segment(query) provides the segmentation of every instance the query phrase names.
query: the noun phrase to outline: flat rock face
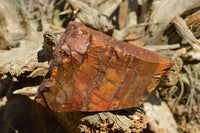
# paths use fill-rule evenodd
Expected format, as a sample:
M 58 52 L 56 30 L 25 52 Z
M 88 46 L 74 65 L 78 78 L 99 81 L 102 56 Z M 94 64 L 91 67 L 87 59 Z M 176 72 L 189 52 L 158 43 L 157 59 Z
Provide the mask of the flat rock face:
M 52 110 L 57 112 L 78 111 L 103 111 L 116 110 L 128 108 L 137 107 L 146 100 L 151 91 L 155 89 L 163 75 L 167 75 L 173 64 L 173 62 L 152 52 L 135 46 L 124 42 L 121 42 L 102 33 L 91 29 L 77 22 L 70 22 L 64 34 L 61 38 L 53 54 L 53 59 L 51 63 L 49 72 L 40 86 L 36 97 L 36 101 L 48 107 Z

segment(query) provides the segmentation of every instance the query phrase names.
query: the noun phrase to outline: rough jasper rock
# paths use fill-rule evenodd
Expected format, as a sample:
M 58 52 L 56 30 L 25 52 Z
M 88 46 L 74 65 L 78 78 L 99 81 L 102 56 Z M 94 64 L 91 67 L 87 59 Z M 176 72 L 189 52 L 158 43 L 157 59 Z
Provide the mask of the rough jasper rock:
M 121 42 L 102 33 L 91 29 L 77 22 L 70 22 L 64 34 L 61 38 L 53 53 L 53 59 L 51 63 L 49 72 L 40 86 L 36 97 L 36 101 L 48 107 L 52 110 L 57 112 L 78 111 L 101 111 L 116 110 L 128 108 L 137 107 L 146 100 L 151 91 L 157 86 L 161 77 L 169 72 L 173 64 L 173 62 L 152 52 L 124 42 Z

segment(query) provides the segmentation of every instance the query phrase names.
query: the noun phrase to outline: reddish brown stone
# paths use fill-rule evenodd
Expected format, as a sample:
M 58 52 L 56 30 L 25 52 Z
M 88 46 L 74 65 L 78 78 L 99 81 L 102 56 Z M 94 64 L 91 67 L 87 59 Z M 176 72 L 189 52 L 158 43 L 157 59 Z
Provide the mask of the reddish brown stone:
M 127 43 L 116 40 L 100 32 L 91 29 L 77 22 L 70 22 L 64 34 L 61 38 L 53 54 L 53 59 L 51 63 L 49 72 L 40 86 L 36 97 L 36 101 L 48 107 L 52 110 L 57 112 L 72 111 L 102 111 L 115 110 L 136 107 L 140 106 L 141 103 L 145 101 L 148 96 L 155 88 L 158 84 L 161 77 L 169 72 L 173 62 L 152 52 Z

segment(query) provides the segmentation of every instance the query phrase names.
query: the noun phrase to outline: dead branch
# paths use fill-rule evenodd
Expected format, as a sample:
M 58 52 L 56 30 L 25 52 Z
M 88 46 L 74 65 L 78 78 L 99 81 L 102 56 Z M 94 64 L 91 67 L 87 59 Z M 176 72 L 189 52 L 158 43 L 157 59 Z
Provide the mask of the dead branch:
M 126 24 L 126 28 L 125 26 L 122 30 L 117 30 L 115 29 L 112 36 L 117 39 L 120 40 L 124 40 L 124 36 L 125 37 L 129 34 L 136 28 L 140 27 L 144 27 L 153 24 L 151 23 L 143 23 L 137 24 L 131 23 L 127 25 Z
M 189 44 L 191 44 L 194 49 L 194 50 L 199 51 L 200 51 L 200 43 L 195 37 L 188 27 L 187 26 L 186 22 L 179 16 L 176 16 L 172 21 L 174 25 L 175 26 L 177 31 L 182 38 L 186 40 Z
M 38 7 L 40 11 L 41 15 L 41 21 L 43 32 L 50 31 L 50 28 L 48 24 L 47 19 L 45 15 L 44 11 L 40 5 L 38 3 Z
M 76 5 L 77 4 L 79 5 L 80 11 L 77 12 L 76 17 L 77 17 L 75 21 L 82 22 L 84 24 L 86 24 L 98 30 L 102 31 L 107 32 L 112 29 L 114 28 L 110 21 L 103 15 L 103 14 L 98 12 L 95 8 L 90 7 L 86 4 L 81 1 L 75 0 L 68 0 L 68 1 L 72 6 L 75 10 L 77 8 Z M 107 15 L 110 15 L 110 12 L 117 7 L 115 6 L 112 8 L 114 9 L 104 12 L 108 14 L 104 14 Z M 118 4 L 119 5 L 120 1 Z
M 153 4 L 153 11 L 150 18 L 150 22 L 153 23 L 158 23 L 158 25 L 150 25 L 147 32 L 150 33 L 151 33 L 149 38 L 148 36 L 147 40 L 146 45 L 154 45 L 162 33 L 167 27 L 168 24 L 174 19 L 176 15 L 179 15 L 183 13 L 184 12 L 197 7 L 200 7 L 200 3 L 199 0 L 195 0 L 185 1 L 184 2 L 181 0 L 163 0 L 161 1 L 154 1 Z
M 122 2 L 122 0 L 117 0 L 113 1 L 111 0 L 107 0 L 106 2 L 101 5 L 98 11 L 103 15 L 104 15 L 109 18 L 113 13 L 119 6 Z
M 42 33 L 37 32 L 36 27 L 26 18 L 25 14 L 21 8 L 20 12 L 22 17 L 22 21 L 24 25 L 25 29 L 26 36 L 17 40 L 19 46 L 18 48 L 14 48 L 9 51 L 4 52 L 0 54 L 0 60 L 1 58 L 0 67 L 0 74 L 4 74 L 9 73 L 13 76 L 18 76 L 25 72 L 33 72 L 35 76 L 36 74 L 37 76 L 36 71 L 39 71 L 38 75 L 42 74 L 46 74 L 45 73 L 41 73 L 41 71 L 36 70 L 41 68 L 45 69 L 43 70 L 47 69 L 42 66 L 48 65 L 47 62 L 38 62 L 38 51 L 42 49 L 42 43 L 43 39 L 42 37 Z M 9 36 L 12 36 L 13 32 L 17 32 L 14 34 L 18 35 L 18 32 L 22 32 L 21 26 L 19 22 L 19 18 L 17 18 L 16 10 L 10 10 L 10 11 L 8 15 L 9 18 L 9 14 L 11 14 L 9 19 L 5 21 L 6 23 L 4 24 L 12 26 L 9 28 L 13 29 L 5 35 Z M 4 1 L 5 3 L 0 9 L 4 11 L 5 7 L 9 5 L 10 4 L 6 4 L 6 1 Z M 15 18 L 17 20 L 12 20 Z M 12 23 L 8 22 L 12 21 Z M 13 9 L 15 9 L 14 6 Z M 40 75 L 43 76 L 45 75 Z
M 24 95 L 28 96 L 30 99 L 34 100 L 35 95 L 37 91 L 37 88 L 40 86 L 34 86 L 32 87 L 25 87 L 21 89 L 17 90 L 14 91 L 13 94 L 17 94 Z
M 145 48 L 152 51 L 158 51 L 163 50 L 176 49 L 180 48 L 180 44 L 175 44 L 171 45 L 166 45 L 152 46 L 146 46 L 142 48 Z

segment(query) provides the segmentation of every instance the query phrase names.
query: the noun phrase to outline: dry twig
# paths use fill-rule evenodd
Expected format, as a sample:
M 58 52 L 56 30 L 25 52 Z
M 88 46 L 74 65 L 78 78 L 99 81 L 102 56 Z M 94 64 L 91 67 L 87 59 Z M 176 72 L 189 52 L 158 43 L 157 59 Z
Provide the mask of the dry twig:
M 174 26 L 175 26 L 177 31 L 182 38 L 186 40 L 189 44 L 191 44 L 194 49 L 195 50 L 200 52 L 200 43 L 194 36 L 190 30 L 187 26 L 186 22 L 179 16 L 177 16 L 173 19 L 172 23 L 173 21 Z
M 147 32 L 152 34 L 147 38 L 147 42 L 146 45 L 153 45 L 157 42 L 158 38 L 162 35 L 163 31 L 166 29 L 168 24 L 173 20 L 175 16 L 183 13 L 184 12 L 197 7 L 200 7 L 200 4 L 199 0 L 195 0 L 185 1 L 183 3 L 183 0 L 163 0 L 159 1 L 154 1 L 153 4 L 153 11 L 150 18 L 150 22 L 153 23 L 157 23 L 160 25 L 150 25 Z

